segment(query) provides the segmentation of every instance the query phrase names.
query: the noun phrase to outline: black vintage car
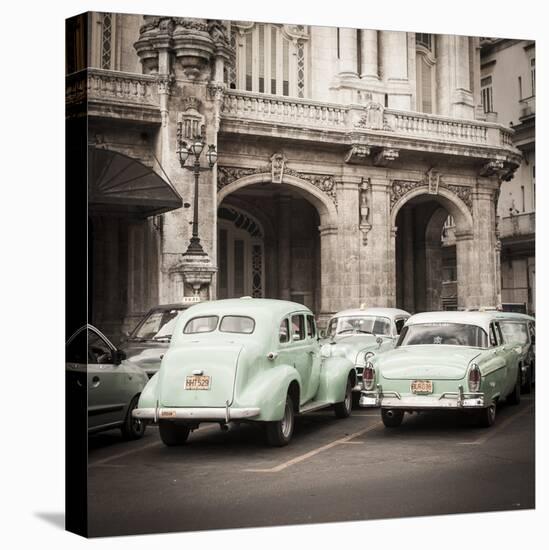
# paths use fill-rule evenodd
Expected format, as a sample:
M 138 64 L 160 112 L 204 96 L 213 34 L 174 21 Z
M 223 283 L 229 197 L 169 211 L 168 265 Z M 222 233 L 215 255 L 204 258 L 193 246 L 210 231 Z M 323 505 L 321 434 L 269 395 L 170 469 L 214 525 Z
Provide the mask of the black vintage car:
M 125 352 L 127 359 L 141 367 L 147 374 L 151 378 L 159 369 L 162 356 L 168 348 L 171 338 L 174 325 L 180 313 L 194 304 L 192 302 L 160 305 L 151 308 L 139 322 L 132 332 L 128 334 L 120 347 Z

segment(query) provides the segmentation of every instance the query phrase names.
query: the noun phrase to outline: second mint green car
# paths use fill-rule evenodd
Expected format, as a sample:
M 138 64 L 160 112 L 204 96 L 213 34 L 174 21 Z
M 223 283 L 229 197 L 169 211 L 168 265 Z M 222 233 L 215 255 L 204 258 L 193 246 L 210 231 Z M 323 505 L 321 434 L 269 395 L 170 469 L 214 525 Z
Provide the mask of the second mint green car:
M 480 424 L 487 427 L 495 422 L 497 404 L 503 399 L 512 404 L 519 404 L 521 387 L 520 348 L 516 342 L 506 341 L 500 325 L 506 318 L 498 312 L 444 312 L 414 314 L 405 324 L 395 348 L 369 361 L 366 365 L 363 375 L 363 389 L 359 404 L 364 407 L 381 406 L 381 416 L 386 427 L 400 426 L 406 412 L 419 412 L 429 410 L 452 409 L 471 412 L 477 415 Z
M 158 422 L 161 439 L 167 445 L 177 445 L 185 442 L 190 432 L 204 422 L 216 422 L 223 426 L 231 422 L 261 422 L 265 427 L 268 441 L 271 445 L 280 446 L 288 444 L 292 437 L 296 415 L 334 405 L 335 415 L 344 418 L 352 413 L 352 389 L 356 383 L 355 364 L 342 355 L 330 353 L 329 346 L 320 346 L 314 314 L 302 304 L 277 300 L 241 298 L 199 303 L 180 315 L 174 328 L 170 345 L 162 360 L 159 372 L 151 378 L 141 395 L 134 417 L 146 421 Z

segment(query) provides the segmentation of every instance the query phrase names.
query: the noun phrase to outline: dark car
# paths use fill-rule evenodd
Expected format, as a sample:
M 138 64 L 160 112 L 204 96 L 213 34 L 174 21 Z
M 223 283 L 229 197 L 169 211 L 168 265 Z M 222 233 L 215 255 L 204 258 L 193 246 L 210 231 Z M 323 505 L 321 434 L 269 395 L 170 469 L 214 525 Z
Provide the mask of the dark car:
M 161 358 L 168 348 L 175 323 L 180 313 L 194 304 L 188 303 L 167 304 L 156 306 L 149 310 L 120 346 L 125 353 L 128 360 L 140 366 L 150 378 L 157 372 L 160 367 Z

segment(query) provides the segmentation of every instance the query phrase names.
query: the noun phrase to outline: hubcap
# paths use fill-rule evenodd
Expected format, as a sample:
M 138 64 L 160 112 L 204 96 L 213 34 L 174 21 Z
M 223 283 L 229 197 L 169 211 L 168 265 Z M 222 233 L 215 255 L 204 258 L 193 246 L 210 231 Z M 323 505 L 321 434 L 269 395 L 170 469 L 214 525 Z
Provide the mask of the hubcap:
M 284 414 L 281 424 L 281 429 L 282 433 L 285 438 L 289 437 L 292 429 L 293 418 L 292 416 L 291 405 L 288 403 L 286 403 Z

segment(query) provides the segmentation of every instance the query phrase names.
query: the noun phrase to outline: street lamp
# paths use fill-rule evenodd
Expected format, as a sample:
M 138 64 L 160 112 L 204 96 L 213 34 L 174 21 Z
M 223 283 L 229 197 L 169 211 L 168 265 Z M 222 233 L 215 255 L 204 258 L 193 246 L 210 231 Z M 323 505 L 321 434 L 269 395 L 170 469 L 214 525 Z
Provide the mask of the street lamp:
M 198 206 L 199 178 L 200 172 L 212 170 L 217 160 L 217 154 L 215 145 L 209 145 L 206 155 L 208 163 L 208 167 L 202 167 L 200 163 L 200 157 L 206 145 L 204 127 L 202 127 L 202 132 L 200 136 L 196 137 L 190 145 L 178 138 L 178 142 L 176 151 L 178 156 L 181 167 L 190 170 L 194 173 L 195 180 L 194 191 L 194 203 L 192 229 L 192 236 L 186 254 L 203 255 L 207 255 L 203 249 L 198 234 Z M 194 155 L 194 162 L 190 165 L 186 165 L 186 161 L 190 155 Z M 180 136 L 182 132 L 178 132 Z

